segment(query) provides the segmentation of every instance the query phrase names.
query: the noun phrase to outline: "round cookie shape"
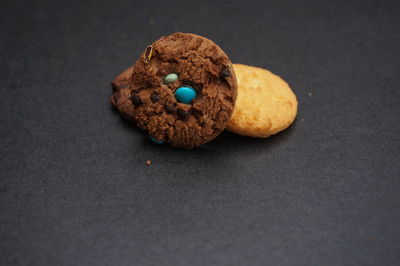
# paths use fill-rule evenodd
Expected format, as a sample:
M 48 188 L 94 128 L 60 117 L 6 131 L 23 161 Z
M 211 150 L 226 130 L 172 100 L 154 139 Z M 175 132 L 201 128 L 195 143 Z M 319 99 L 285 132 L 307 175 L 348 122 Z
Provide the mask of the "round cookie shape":
M 218 45 L 206 38 L 191 33 L 176 33 L 161 38 L 147 47 L 131 70 L 131 76 L 128 88 L 118 89 L 111 98 L 111 102 L 127 118 L 135 121 L 138 126 L 146 131 L 154 138 L 160 142 L 169 143 L 173 146 L 189 149 L 205 143 L 215 138 L 224 130 L 233 112 L 237 94 L 237 84 L 231 61 Z
M 278 133 L 291 125 L 295 118 L 297 113 L 298 103 L 295 95 L 286 82 L 278 76 L 265 69 L 238 64 L 233 65 L 238 84 L 238 96 L 233 114 L 228 124 L 227 129 L 232 132 L 242 135 L 247 136 L 265 138 Z

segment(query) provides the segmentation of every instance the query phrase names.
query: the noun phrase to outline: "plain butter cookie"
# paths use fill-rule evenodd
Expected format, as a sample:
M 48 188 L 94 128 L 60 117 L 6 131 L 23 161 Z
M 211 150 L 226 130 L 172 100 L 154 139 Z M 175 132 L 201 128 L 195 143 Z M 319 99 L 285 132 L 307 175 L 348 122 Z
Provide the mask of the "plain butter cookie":
M 295 95 L 287 83 L 278 76 L 267 70 L 261 68 L 239 64 L 234 64 L 233 66 L 236 76 L 238 84 L 238 94 L 233 114 L 228 124 L 227 129 L 232 132 L 242 135 L 247 136 L 265 138 L 278 133 L 291 125 L 295 118 L 297 113 L 298 103 Z

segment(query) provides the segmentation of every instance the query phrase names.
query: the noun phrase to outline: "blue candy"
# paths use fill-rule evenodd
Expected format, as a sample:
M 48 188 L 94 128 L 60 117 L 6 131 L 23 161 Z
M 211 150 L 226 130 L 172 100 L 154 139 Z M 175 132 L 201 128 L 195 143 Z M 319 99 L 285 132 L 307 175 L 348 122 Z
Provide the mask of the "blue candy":
M 150 136 L 150 138 L 154 143 L 158 144 L 162 144 L 165 142 L 162 140 L 160 141 L 155 138 L 152 136 Z
M 180 102 L 183 103 L 188 104 L 194 99 L 195 99 L 197 95 L 196 91 L 193 88 L 186 86 L 185 87 L 181 87 L 177 89 L 175 93 L 175 97 L 179 103 Z

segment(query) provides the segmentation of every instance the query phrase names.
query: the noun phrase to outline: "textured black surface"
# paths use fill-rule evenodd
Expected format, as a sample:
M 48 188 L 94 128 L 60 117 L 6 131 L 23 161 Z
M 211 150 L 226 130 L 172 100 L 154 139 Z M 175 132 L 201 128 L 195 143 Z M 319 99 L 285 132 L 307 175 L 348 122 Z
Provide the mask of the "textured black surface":
M 399 1 L 214 1 L 205 4 L 199 1 L 161 2 L 147 1 L 82 2 L 78 1 L 1 1 L 0 6 L 0 146 L 0 230 L 0 265 L 400 265 L 400 127 L 399 123 L 400 109 L 400 16 Z M 288 81 L 298 97 L 300 107 L 297 121 L 289 130 L 266 140 L 249 139 L 225 132 L 216 140 L 196 150 L 184 151 L 156 145 L 147 140 L 146 135 L 120 118 L 107 101 L 112 91 L 109 84 L 118 73 L 133 63 L 149 42 L 176 31 L 193 32 L 210 38 L 220 45 L 234 62 L 268 68 Z M 152 166 L 145 166 L 146 160 L 152 160 Z

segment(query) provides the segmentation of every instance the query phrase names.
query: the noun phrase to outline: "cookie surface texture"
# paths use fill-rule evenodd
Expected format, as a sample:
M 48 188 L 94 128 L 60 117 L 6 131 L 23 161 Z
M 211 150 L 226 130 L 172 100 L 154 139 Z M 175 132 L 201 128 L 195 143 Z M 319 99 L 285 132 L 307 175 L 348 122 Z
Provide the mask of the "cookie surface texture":
M 295 95 L 286 82 L 276 75 L 267 70 L 261 68 L 237 64 L 233 65 L 238 84 L 238 96 L 233 114 L 228 124 L 227 129 L 232 132 L 242 135 L 247 136 L 265 138 L 275 134 L 289 127 L 295 119 L 297 112 L 298 103 Z
M 147 47 L 133 67 L 120 74 L 113 83 L 115 92 L 111 97 L 111 103 L 127 118 L 133 121 L 141 128 L 147 131 L 154 139 L 168 143 L 175 147 L 190 149 L 212 140 L 224 130 L 233 112 L 237 94 L 237 84 L 231 61 L 218 45 L 206 38 L 191 33 L 176 33 L 161 38 Z M 130 74 L 127 88 L 124 84 Z

